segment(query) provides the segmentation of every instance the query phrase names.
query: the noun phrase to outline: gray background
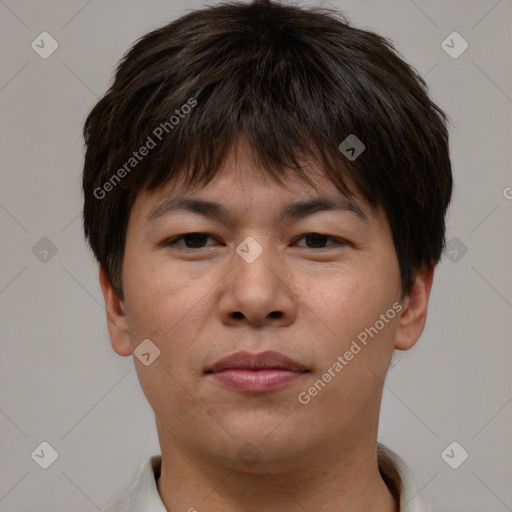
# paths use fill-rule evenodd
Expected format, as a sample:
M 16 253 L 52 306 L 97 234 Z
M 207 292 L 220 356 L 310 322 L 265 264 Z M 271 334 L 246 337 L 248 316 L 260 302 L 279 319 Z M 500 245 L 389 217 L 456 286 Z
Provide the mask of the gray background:
M 82 125 L 88 111 L 109 86 L 116 62 L 139 36 L 204 3 L 199 1 L 0 0 L 1 68 L 0 72 L 1 132 L 0 218 L 1 234 L 0 299 L 1 319 L 0 392 L 0 511 L 5 512 L 80 512 L 99 510 L 131 484 L 143 460 L 159 451 L 153 414 L 140 389 L 132 360 L 115 355 L 109 344 L 96 264 L 81 238 L 81 207 Z M 451 147 L 456 186 L 448 221 L 449 253 L 436 272 L 426 329 L 419 343 L 409 352 L 400 352 L 385 384 L 379 439 L 405 458 L 437 511 L 512 511 L 512 380 L 511 376 L 512 240 L 511 114 L 512 94 L 510 65 L 512 0 L 447 1 L 395 0 L 391 1 L 341 0 L 323 4 L 341 8 L 356 26 L 373 30 L 392 39 L 403 56 L 427 79 L 432 98 L 452 117 Z M 60 46 L 48 59 L 42 59 L 30 46 L 42 31 L 48 31 Z M 60 456 L 45 471 L 30 456 L 43 440 L 51 444 Z M 470 454 L 458 470 L 449 467 L 440 454 L 454 440 Z M 455 30 L 470 44 L 467 50 L 455 60 L 440 45 Z M 48 244 L 47 237 L 57 248 L 56 254 L 41 252 Z

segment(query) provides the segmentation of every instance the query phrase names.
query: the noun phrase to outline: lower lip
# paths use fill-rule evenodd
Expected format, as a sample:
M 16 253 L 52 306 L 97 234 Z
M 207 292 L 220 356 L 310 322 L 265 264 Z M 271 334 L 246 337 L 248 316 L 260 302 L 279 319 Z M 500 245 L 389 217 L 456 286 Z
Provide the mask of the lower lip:
M 278 389 L 300 378 L 305 373 L 303 372 L 281 369 L 262 369 L 258 370 L 238 369 L 229 369 L 210 374 L 216 381 L 225 386 L 238 391 L 245 392 L 263 392 Z

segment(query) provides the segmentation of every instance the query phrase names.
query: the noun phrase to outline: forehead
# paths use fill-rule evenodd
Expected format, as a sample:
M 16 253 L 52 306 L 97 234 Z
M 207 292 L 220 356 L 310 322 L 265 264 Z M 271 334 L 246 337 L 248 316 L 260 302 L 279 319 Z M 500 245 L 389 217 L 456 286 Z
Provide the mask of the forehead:
M 355 214 L 362 220 L 367 220 L 373 213 L 369 206 L 354 190 L 352 183 L 344 176 L 344 180 L 353 192 L 350 196 L 343 194 L 327 175 L 318 162 L 312 160 L 303 162 L 303 169 L 309 180 L 304 179 L 293 169 L 283 169 L 279 176 L 279 182 L 259 167 L 247 142 L 242 139 L 230 151 L 214 177 L 205 185 L 188 185 L 183 176 L 155 190 L 140 192 L 132 209 L 138 217 L 150 222 L 165 214 L 179 209 L 193 211 L 212 217 L 227 218 L 236 214 L 245 216 L 259 213 L 266 214 L 270 211 L 298 218 L 319 210 L 329 210 L 350 211 Z M 316 204 L 311 203 L 316 198 Z
M 169 185 L 164 193 L 180 193 L 189 188 L 195 192 L 201 189 L 207 194 L 209 190 L 230 188 L 231 192 L 236 189 L 241 193 L 253 191 L 256 187 L 258 192 L 278 190 L 295 194 L 325 190 L 336 191 L 335 187 L 328 178 L 325 172 L 316 160 L 297 159 L 304 165 L 304 172 L 308 177 L 311 183 L 301 178 L 296 170 L 289 168 L 278 169 L 279 181 L 275 180 L 271 175 L 258 161 L 255 153 L 245 137 L 240 136 L 227 153 L 224 161 L 208 184 L 201 187 L 185 186 L 185 178 L 181 172 L 180 178 Z

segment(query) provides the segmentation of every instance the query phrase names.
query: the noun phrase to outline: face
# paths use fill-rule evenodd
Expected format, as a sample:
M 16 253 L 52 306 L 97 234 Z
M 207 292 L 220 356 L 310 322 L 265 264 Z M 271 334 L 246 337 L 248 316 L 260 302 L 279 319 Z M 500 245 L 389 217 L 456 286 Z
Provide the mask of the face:
M 120 303 L 103 273 L 102 286 L 109 314 L 109 331 L 114 351 L 129 356 L 144 340 L 151 339 L 145 365 L 136 356 L 134 360 L 141 386 L 155 413 L 161 446 L 176 446 L 228 465 L 243 464 L 247 456 L 273 465 L 314 454 L 335 455 L 332 448 L 367 442 L 376 432 L 383 382 L 394 348 L 405 349 L 414 344 L 423 327 L 430 273 L 416 281 L 422 292 L 400 302 L 400 272 L 388 222 L 382 210 L 369 208 L 362 200 L 345 198 L 313 164 L 309 167 L 317 189 L 288 175 L 286 187 L 264 180 L 254 169 L 248 146 L 240 145 L 237 153 L 232 152 L 216 178 L 205 187 L 186 191 L 176 184 L 138 196 L 131 212 L 127 232 L 123 273 L 124 302 Z M 321 197 L 336 198 L 337 208 L 296 206 L 291 205 L 313 201 Z M 184 198 L 217 203 L 217 207 L 196 205 L 191 209 L 175 200 Z M 219 360 L 240 352 L 239 357 L 215 366 Z

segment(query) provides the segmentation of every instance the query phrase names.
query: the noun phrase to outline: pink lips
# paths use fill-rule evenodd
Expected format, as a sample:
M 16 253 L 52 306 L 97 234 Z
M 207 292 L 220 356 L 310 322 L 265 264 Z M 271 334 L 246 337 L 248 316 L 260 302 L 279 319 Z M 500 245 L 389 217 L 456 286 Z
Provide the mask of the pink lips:
M 220 384 L 237 391 L 249 393 L 269 391 L 280 388 L 299 378 L 308 371 L 305 366 L 279 353 L 271 351 L 267 351 L 257 354 L 246 352 L 237 352 L 219 360 L 205 371 Z

